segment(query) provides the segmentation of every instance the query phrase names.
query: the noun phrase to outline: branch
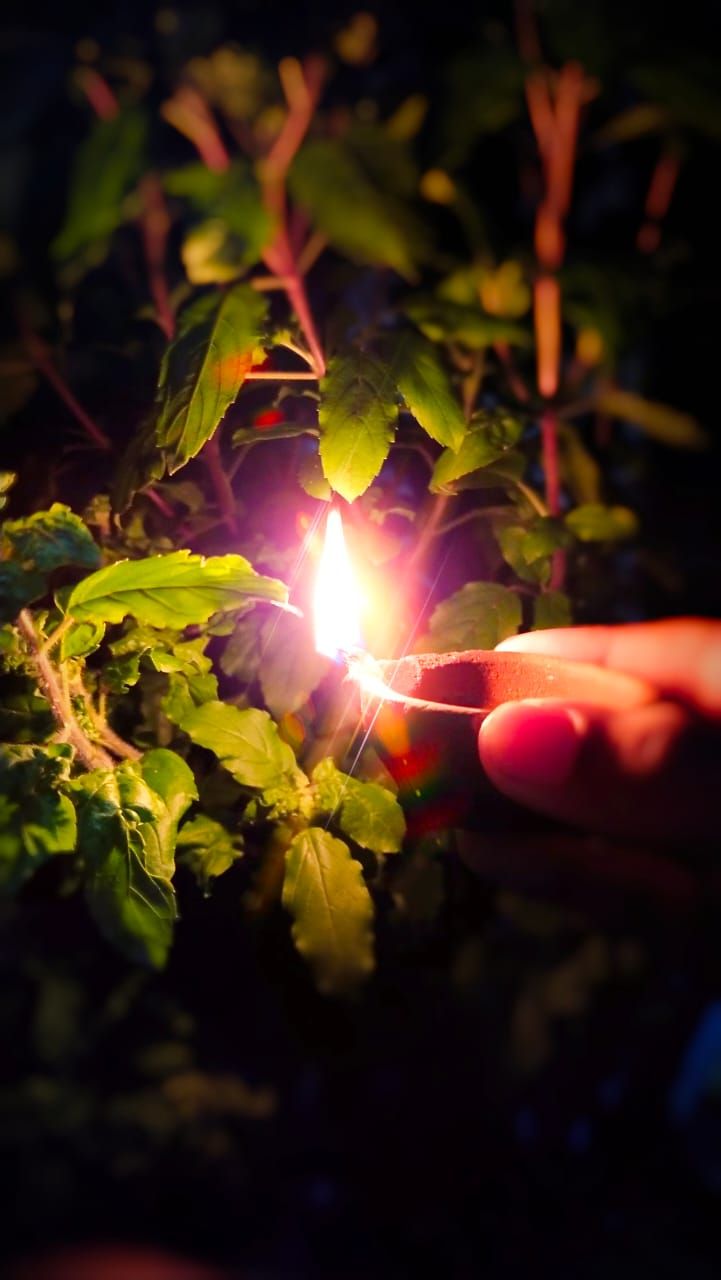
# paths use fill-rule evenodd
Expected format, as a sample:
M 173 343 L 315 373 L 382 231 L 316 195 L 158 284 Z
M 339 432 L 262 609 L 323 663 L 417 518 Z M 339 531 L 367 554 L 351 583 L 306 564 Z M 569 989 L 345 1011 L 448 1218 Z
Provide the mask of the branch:
M 220 449 L 219 428 L 207 442 L 201 455 L 206 465 L 215 492 L 217 503 L 227 529 L 233 536 L 237 537 L 239 531 L 235 496 L 228 476 L 223 466 Z
M 30 611 L 25 609 L 20 612 L 17 621 L 18 628 L 26 643 L 35 669 L 38 684 L 49 705 L 54 718 L 65 739 L 73 747 L 84 766 L 90 771 L 100 768 L 113 768 L 114 762 L 103 748 L 91 742 L 78 723 L 64 694 L 56 672 L 42 648 Z
M 25 321 L 21 319 L 20 324 L 21 337 L 29 358 L 36 369 L 46 379 L 89 437 L 98 448 L 108 451 L 111 447 L 110 440 L 103 430 L 96 424 L 77 400 L 52 362 L 49 349 L 42 339 L 32 331 Z
M 169 341 L 173 338 L 175 330 L 175 318 L 171 303 L 164 269 L 166 244 L 170 226 L 170 220 L 161 183 L 155 173 L 148 173 L 139 183 L 139 192 L 143 208 L 140 220 L 140 225 L 149 279 L 150 291 L 154 304 L 158 323 Z

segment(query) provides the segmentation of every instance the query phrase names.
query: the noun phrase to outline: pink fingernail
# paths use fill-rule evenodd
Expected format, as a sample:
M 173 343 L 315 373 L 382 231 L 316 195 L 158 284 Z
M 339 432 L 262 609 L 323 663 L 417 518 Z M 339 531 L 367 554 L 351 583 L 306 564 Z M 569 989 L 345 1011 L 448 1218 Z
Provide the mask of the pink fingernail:
M 572 773 L 580 750 L 585 722 L 580 713 L 566 708 L 524 703 L 509 703 L 499 708 L 488 717 L 481 730 L 482 758 L 492 772 L 504 775 L 510 780 L 536 786 L 559 786 L 566 782 Z

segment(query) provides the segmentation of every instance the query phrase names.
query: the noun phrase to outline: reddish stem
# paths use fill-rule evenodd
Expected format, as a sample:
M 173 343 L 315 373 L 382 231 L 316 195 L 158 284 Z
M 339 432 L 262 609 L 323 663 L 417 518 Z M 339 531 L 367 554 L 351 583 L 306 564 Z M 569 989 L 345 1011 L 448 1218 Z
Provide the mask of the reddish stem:
M 85 94 L 90 105 L 98 118 L 102 120 L 109 120 L 115 118 L 120 110 L 117 98 L 105 79 L 94 69 L 87 67 L 80 67 L 75 74 L 76 82 Z
M 82 427 L 86 434 L 98 448 L 108 451 L 111 447 L 111 442 L 101 428 L 97 425 L 78 401 L 56 368 L 52 361 L 49 349 L 42 339 L 21 321 L 21 334 L 24 345 L 30 359 L 35 367 L 45 378 Z
M 162 186 L 156 174 L 150 173 L 141 180 L 139 190 L 143 207 L 140 224 L 148 272 L 150 289 L 154 304 L 158 323 L 168 340 L 172 340 L 175 330 L 175 320 L 164 270 L 166 245 L 170 222 Z
M 203 449 L 202 456 L 207 468 L 215 492 L 217 503 L 228 531 L 236 538 L 239 532 L 235 497 L 229 478 L 223 466 L 220 448 L 220 427 L 208 441 Z

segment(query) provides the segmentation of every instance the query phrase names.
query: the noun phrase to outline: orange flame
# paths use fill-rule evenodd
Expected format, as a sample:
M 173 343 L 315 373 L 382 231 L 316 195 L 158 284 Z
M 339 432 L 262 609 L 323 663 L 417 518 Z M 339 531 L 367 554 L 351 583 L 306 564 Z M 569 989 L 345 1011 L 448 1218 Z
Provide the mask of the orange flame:
M 320 653 L 334 659 L 361 646 L 360 605 L 360 594 L 346 546 L 341 515 L 337 510 L 331 509 L 328 515 L 324 543 L 320 558 L 314 594 L 314 614 L 316 649 Z

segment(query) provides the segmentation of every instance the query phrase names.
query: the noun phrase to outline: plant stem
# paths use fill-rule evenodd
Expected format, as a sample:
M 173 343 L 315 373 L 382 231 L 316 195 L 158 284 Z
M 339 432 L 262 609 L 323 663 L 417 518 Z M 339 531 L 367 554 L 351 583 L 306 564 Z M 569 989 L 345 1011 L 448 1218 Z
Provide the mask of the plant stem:
M 170 226 L 170 220 L 161 183 L 155 173 L 148 173 L 140 182 L 139 191 L 143 207 L 140 223 L 144 249 L 148 270 L 150 290 L 154 303 L 157 321 L 169 342 L 175 333 L 175 318 L 171 304 L 165 273 L 165 249 Z
M 18 616 L 17 625 L 26 643 L 34 665 L 38 684 L 49 705 L 54 718 L 64 737 L 75 750 L 82 764 L 90 771 L 99 768 L 113 768 L 113 760 L 102 748 L 91 742 L 76 720 L 63 694 L 57 673 L 42 649 L 30 611 L 24 608 Z
M 30 329 L 28 325 L 21 320 L 20 328 L 24 346 L 33 365 L 45 378 L 82 427 L 88 437 L 101 450 L 110 450 L 111 442 L 105 433 L 92 419 L 78 401 L 52 362 L 49 349 L 42 339 Z
M 302 381 L 317 381 L 319 376 L 318 372 L 294 371 L 289 372 L 283 371 L 260 370 L 254 371 L 250 370 L 245 376 L 245 381 L 253 380 L 256 381 L 285 381 L 289 380 Z
M 202 456 L 207 468 L 215 492 L 217 503 L 227 529 L 236 538 L 239 532 L 237 517 L 235 496 L 228 476 L 223 466 L 219 440 L 220 428 L 208 441 L 203 449 Z

